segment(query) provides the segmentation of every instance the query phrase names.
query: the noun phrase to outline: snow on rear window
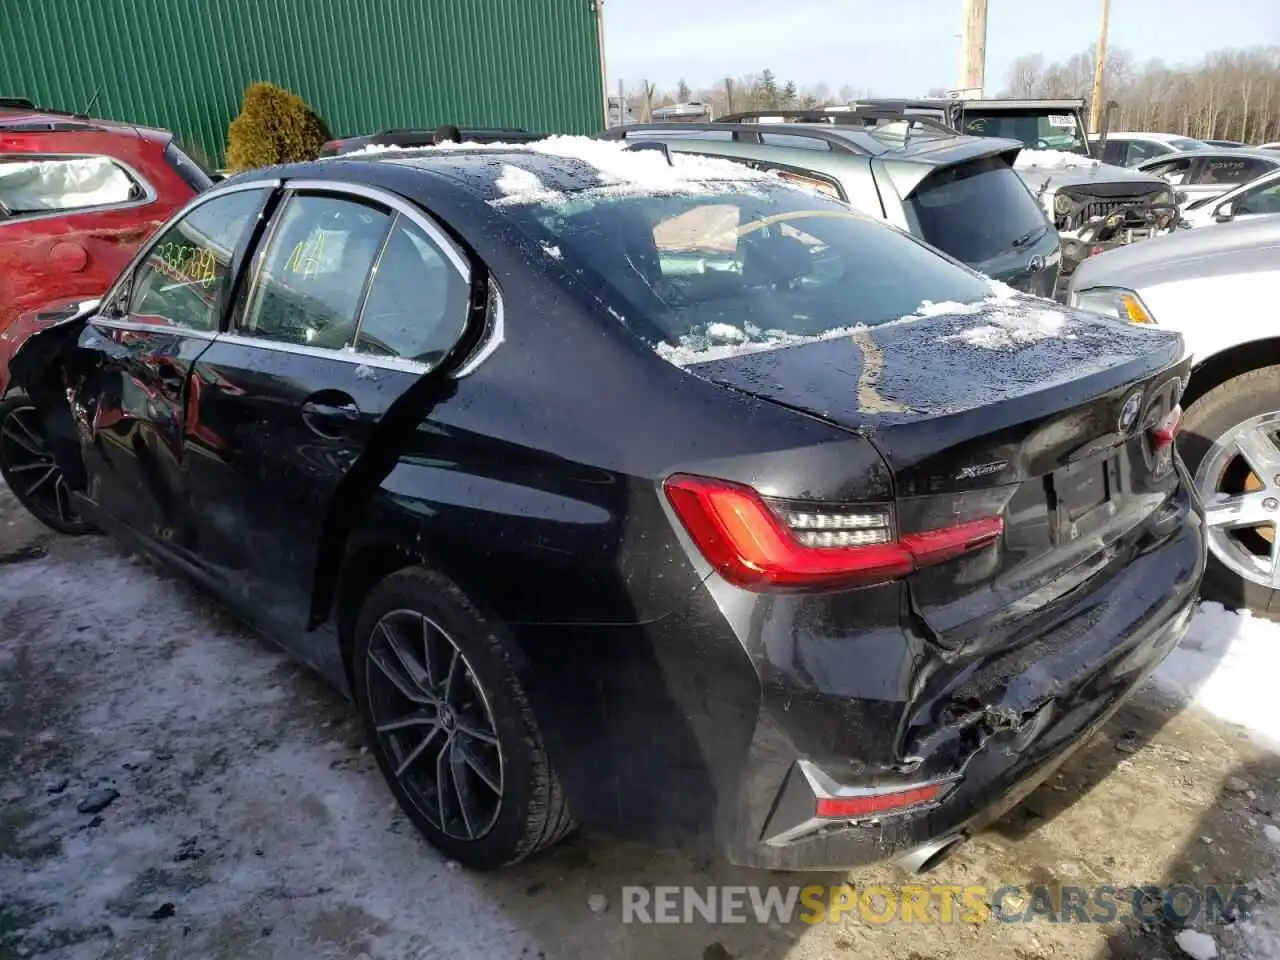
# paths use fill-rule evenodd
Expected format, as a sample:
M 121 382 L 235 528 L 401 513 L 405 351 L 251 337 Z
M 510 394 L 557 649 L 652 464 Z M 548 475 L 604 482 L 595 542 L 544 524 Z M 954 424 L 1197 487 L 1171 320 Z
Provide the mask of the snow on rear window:
M 87 208 L 126 202 L 135 197 L 137 189 L 136 182 L 117 164 L 107 157 L 85 157 L 70 159 L 0 162 L 0 201 L 11 214 Z
M 942 338 L 940 342 L 959 342 L 979 349 L 998 350 L 1014 349 L 1054 337 L 1074 335 L 1067 332 L 1068 315 L 1050 301 L 1024 294 L 998 281 L 991 281 L 991 294 L 982 300 L 967 303 L 923 301 L 918 309 L 903 320 L 940 316 L 982 316 L 983 323 Z

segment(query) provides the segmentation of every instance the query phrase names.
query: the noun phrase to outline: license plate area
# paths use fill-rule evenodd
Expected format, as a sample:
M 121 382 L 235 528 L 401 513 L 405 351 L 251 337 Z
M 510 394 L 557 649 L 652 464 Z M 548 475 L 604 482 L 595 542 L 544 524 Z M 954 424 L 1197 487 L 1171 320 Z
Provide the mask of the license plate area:
M 1113 456 L 1070 465 L 1053 472 L 1051 479 L 1058 542 L 1069 542 L 1102 526 L 1116 511 L 1116 504 L 1119 494 L 1119 469 L 1118 456 Z

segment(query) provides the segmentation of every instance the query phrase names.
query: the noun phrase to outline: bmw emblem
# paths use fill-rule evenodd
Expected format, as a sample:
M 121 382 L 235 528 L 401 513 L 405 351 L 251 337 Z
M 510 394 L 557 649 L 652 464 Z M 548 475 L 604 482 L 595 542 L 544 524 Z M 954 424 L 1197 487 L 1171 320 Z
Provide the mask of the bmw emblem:
M 1032 273 L 1037 273 L 1044 269 L 1046 263 L 1042 255 L 1035 255 L 1028 261 L 1028 270 Z
M 1142 391 L 1136 391 L 1128 396 L 1125 400 L 1120 413 L 1118 424 L 1119 433 L 1128 433 L 1137 422 L 1140 412 L 1142 397 Z

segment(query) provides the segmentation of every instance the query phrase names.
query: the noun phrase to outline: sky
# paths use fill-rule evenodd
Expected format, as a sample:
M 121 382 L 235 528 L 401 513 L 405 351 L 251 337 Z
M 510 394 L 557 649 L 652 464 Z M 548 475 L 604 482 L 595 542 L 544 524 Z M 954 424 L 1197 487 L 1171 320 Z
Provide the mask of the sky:
M 673 88 L 682 77 L 695 89 L 770 67 L 782 82 L 792 80 L 801 86 L 826 82 L 834 92 L 844 85 L 879 96 L 922 95 L 930 89 L 959 87 L 963 0 L 647 0 L 604 0 L 606 67 L 612 92 L 622 78 L 629 90 L 645 79 L 661 88 Z M 1280 0 L 1111 0 L 1110 46 L 1128 49 L 1139 62 L 1158 57 L 1171 64 L 1197 62 L 1206 52 L 1226 47 L 1280 45 Z M 1049 61 L 1063 59 L 1096 43 L 1102 0 L 989 0 L 986 75 L 986 93 L 995 94 L 1003 87 L 1012 61 L 1026 53 L 1040 53 Z

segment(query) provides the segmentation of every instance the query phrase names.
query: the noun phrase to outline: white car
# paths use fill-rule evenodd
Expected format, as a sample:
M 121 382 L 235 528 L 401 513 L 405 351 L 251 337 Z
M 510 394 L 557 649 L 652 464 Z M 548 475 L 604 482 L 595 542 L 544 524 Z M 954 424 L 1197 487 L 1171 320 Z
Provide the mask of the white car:
M 1185 230 L 1085 259 L 1070 281 L 1068 303 L 1134 323 L 1149 323 L 1180 332 L 1193 359 L 1192 375 L 1181 400 L 1184 410 L 1179 448 L 1206 508 L 1210 557 L 1202 595 L 1280 621 L 1280 313 L 1280 215 L 1256 216 L 1208 229 Z
M 1182 223 L 1186 226 L 1197 227 L 1248 219 L 1280 213 L 1280 168 L 1254 180 L 1236 187 L 1225 193 L 1191 201 L 1182 209 Z
M 1160 156 L 1178 152 L 1209 149 L 1209 145 L 1202 141 L 1173 134 L 1153 132 L 1137 132 L 1121 131 L 1108 133 L 1101 158 L 1103 162 L 1119 166 L 1134 166 Z M 1095 146 L 1101 138 L 1099 134 L 1090 134 L 1089 140 Z

